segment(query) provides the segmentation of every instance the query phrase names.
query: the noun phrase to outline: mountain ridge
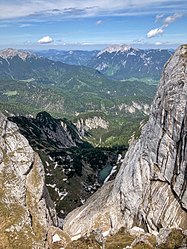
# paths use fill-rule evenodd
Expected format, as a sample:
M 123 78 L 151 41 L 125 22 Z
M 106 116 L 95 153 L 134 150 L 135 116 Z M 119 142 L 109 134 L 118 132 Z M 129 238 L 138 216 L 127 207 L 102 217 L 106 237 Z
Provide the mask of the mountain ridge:
M 146 80 L 148 83 L 150 79 L 151 80 L 158 81 L 160 78 L 162 72 L 162 68 L 174 51 L 170 49 L 141 49 L 135 48 L 129 45 L 123 44 L 111 45 L 107 47 L 100 51 L 92 50 L 94 51 L 86 51 L 72 50 L 68 51 L 58 50 L 53 50 L 35 51 L 35 53 L 39 55 L 56 61 L 60 61 L 67 64 L 76 65 L 83 65 L 88 67 L 93 68 L 99 71 L 108 77 L 113 79 L 122 80 L 126 80 L 134 77 L 137 78 Z M 132 70 L 136 67 L 136 71 Z
M 67 64 L 74 65 L 78 65 L 87 66 L 88 63 L 92 57 L 96 55 L 99 51 L 97 50 L 88 51 L 86 50 L 68 50 L 70 51 L 62 50 L 51 49 L 47 50 L 35 51 L 33 52 L 38 55 L 55 61 L 59 61 Z
M 173 53 L 169 50 L 165 49 L 147 49 L 149 50 L 137 49 L 129 46 L 123 45 L 112 46 L 105 49 L 101 51 L 94 57 L 93 56 L 88 65 L 89 66 L 96 69 L 111 78 L 121 80 L 128 79 L 133 77 L 159 80 L 164 65 Z M 136 68 L 136 70 L 133 69 Z
M 30 52 L 25 50 L 19 50 L 11 48 L 6 48 L 8 49 L 0 50 L 0 57 L 2 57 L 4 59 L 10 59 L 16 56 L 20 57 L 23 60 L 27 59 L 27 58 L 35 55 Z
M 139 49 L 135 49 L 130 46 L 130 45 L 123 44 L 121 45 L 112 45 L 107 47 L 99 52 L 96 56 L 97 57 L 98 57 L 104 53 L 121 53 L 129 51 L 131 49 L 137 50 Z

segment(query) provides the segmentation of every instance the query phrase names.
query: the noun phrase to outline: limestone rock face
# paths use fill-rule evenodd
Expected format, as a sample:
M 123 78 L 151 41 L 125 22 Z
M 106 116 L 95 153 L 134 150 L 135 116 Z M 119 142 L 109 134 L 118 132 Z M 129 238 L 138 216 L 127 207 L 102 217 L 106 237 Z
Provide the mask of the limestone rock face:
M 0 57 L 1 57 L 6 60 L 7 59 L 11 59 L 16 56 L 17 56 L 23 60 L 25 60 L 30 57 L 33 56 L 30 52 L 27 52 L 22 50 L 18 50 L 10 48 L 9 49 L 5 49 L 1 51 L 0 52 Z
M 148 123 L 144 127 L 140 138 L 138 141 L 131 144 L 120 170 L 115 180 L 106 184 L 97 192 L 81 207 L 70 213 L 65 220 L 64 229 L 74 239 L 75 239 L 95 229 L 99 229 L 104 233 L 117 231 L 122 227 L 129 229 L 135 226 L 142 227 L 145 231 L 152 232 L 158 231 L 164 227 L 179 227 L 187 230 L 187 44 L 178 48 L 178 49 L 165 66 L 164 70 L 156 96 L 153 103 Z
M 54 206 L 45 187 L 45 179 L 43 166 L 38 155 L 33 151 L 28 142 L 18 131 L 18 127 L 14 124 L 6 119 L 7 118 L 0 113 L 0 248 L 19 249 L 34 248 L 41 249 L 48 248 L 47 242 L 47 236 L 48 230 L 51 225 L 56 225 L 56 215 Z
M 82 118 L 81 118 L 77 121 L 76 126 L 79 131 L 88 131 L 90 130 L 99 128 L 108 129 L 109 125 L 109 123 L 103 118 L 99 116 L 93 116 L 95 117 L 87 118 L 85 120 Z

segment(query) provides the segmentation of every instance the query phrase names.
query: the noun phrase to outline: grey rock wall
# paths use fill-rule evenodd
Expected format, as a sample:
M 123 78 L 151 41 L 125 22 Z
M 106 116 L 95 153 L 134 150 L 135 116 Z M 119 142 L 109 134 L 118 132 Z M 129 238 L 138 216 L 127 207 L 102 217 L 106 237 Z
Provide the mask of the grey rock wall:
M 48 248 L 47 241 L 46 243 L 48 230 L 53 225 L 57 225 L 56 214 L 55 209 L 45 186 L 45 180 L 44 169 L 39 157 L 32 149 L 26 139 L 20 134 L 16 125 L 6 119 L 7 118 L 0 113 L 0 248 L 19 249 L 25 248 L 41 249 Z
M 139 140 L 132 143 L 119 172 L 115 180 L 105 185 L 100 189 L 81 207 L 75 210 L 68 215 L 64 224 L 64 230 L 74 239 L 75 239 L 95 229 L 99 229 L 105 234 L 118 231 L 122 227 L 129 229 L 136 225 L 142 227 L 149 232 L 158 232 L 161 228 L 172 227 L 180 227 L 187 230 L 187 136 L 186 138 L 187 130 L 187 44 L 178 48 L 178 49 L 165 66 L 157 93 L 153 103 L 148 123 L 144 126 Z

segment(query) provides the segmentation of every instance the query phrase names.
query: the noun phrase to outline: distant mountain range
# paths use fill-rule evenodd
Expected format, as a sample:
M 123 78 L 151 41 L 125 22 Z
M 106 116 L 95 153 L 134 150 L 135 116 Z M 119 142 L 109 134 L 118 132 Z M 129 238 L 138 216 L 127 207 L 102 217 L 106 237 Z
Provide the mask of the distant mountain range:
M 74 65 L 80 65 L 87 66 L 92 58 L 92 57 L 96 56 L 99 51 L 97 50 L 90 51 L 74 50 L 66 51 L 62 50 L 50 49 L 48 50 L 44 50 L 35 52 L 38 56 L 42 56 L 52 60 L 55 61 L 59 61 L 67 64 Z
M 75 65 L 82 65 L 90 67 L 95 69 L 101 72 L 107 76 L 118 80 L 122 80 L 136 77 L 140 79 L 144 78 L 156 80 L 159 80 L 164 65 L 173 53 L 174 51 L 167 49 L 147 49 L 149 50 L 136 49 L 126 45 L 112 45 L 101 51 L 70 51 L 48 50 L 40 51 L 35 54 L 43 56 L 56 61 L 60 61 L 68 64 Z
M 54 84 L 59 84 L 62 86 L 68 84 L 69 87 L 77 84 L 81 80 L 85 77 L 87 78 L 87 82 L 91 81 L 95 82 L 97 78 L 105 79 L 98 71 L 80 66 L 69 65 L 61 62 L 56 62 L 48 59 L 41 56 L 38 56 L 32 53 L 27 51 L 11 49 L 7 49 L 0 52 L 0 78 L 2 79 L 25 80 L 29 81 L 33 80 L 37 81 L 41 83 L 49 84 L 53 83 Z
M 151 78 L 155 80 L 159 80 L 164 65 L 173 53 L 169 50 L 151 49 L 147 50 L 135 49 L 131 47 L 123 45 L 124 46 L 112 46 L 107 48 L 100 52 L 94 57 L 90 61 L 88 65 L 89 66 L 96 69 L 110 77 L 121 80 L 130 78 L 134 77 L 139 78 Z

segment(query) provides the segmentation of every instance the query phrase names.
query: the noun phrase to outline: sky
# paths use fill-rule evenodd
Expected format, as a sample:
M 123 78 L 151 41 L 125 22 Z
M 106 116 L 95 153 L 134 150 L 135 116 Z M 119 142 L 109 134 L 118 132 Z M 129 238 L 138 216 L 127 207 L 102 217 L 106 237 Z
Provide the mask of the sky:
M 88 50 L 101 49 L 112 44 L 127 44 L 139 48 L 175 48 L 181 44 L 187 43 L 187 0 L 93 0 L 0 0 L 0 50 L 8 47 L 15 48 L 42 50 L 49 49 L 61 49 L 65 50 L 74 49 Z

